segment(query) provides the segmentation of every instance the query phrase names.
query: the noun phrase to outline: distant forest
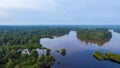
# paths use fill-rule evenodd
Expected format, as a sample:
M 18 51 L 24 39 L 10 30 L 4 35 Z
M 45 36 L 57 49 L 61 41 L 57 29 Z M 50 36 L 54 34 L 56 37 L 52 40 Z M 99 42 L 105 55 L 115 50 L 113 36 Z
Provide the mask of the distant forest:
M 118 27 L 114 28 L 111 26 L 103 26 L 99 27 L 95 26 L 68 26 L 62 25 L 60 26 L 0 26 L 0 68 L 50 68 L 51 65 L 54 64 L 55 60 L 54 56 L 53 56 L 50 54 L 51 50 L 49 48 L 45 47 L 43 47 L 40 43 L 40 39 L 43 38 L 53 38 L 53 36 L 61 36 L 67 34 L 72 30 L 76 31 L 77 33 L 77 37 L 82 41 L 87 41 L 87 42 L 100 44 L 103 41 L 110 40 L 110 39 L 112 36 L 111 32 L 110 32 L 107 30 L 113 29 L 115 31 L 119 32 L 120 30 Z M 39 56 L 38 53 L 35 49 L 37 49 L 38 48 L 43 51 L 46 50 L 46 55 L 43 54 Z M 31 53 L 29 54 L 24 54 L 21 52 L 25 49 L 29 49 L 27 50 Z M 62 55 L 65 55 L 66 51 L 65 49 L 62 49 L 61 52 Z M 59 52 L 58 50 L 57 52 Z

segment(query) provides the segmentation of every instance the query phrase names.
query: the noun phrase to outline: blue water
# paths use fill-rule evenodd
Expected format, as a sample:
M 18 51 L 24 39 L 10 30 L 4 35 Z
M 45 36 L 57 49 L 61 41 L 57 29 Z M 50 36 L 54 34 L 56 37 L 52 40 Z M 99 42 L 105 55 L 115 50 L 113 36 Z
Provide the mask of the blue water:
M 99 51 L 103 52 L 108 51 L 115 53 L 120 54 L 120 34 L 117 33 L 112 30 L 110 30 L 112 33 L 112 38 L 107 42 L 106 42 L 101 46 L 99 46 L 98 44 L 88 43 L 84 42 L 86 41 L 82 41 L 76 37 L 77 33 L 74 31 L 69 31 L 71 32 L 67 35 L 62 36 L 58 37 L 54 37 L 53 39 L 46 38 L 42 38 L 40 41 L 41 44 L 46 47 L 51 49 L 52 51 L 51 53 L 54 57 L 55 55 L 56 62 L 50 67 L 53 68 L 120 68 L 120 64 L 114 63 L 116 62 L 106 61 L 99 61 L 92 56 L 92 55 L 94 51 Z M 55 52 L 55 50 L 59 50 L 63 48 L 67 49 L 65 50 L 67 51 L 65 56 L 63 56 Z M 60 64 L 57 64 L 58 61 L 60 61 Z

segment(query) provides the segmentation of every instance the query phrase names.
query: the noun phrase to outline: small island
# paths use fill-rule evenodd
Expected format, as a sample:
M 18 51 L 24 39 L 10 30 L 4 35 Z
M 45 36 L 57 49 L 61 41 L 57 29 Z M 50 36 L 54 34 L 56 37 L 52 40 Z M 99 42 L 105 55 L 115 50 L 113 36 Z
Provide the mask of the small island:
M 101 61 L 103 60 L 107 60 L 119 63 L 120 65 L 120 54 L 114 54 L 110 52 L 102 53 L 98 51 L 97 51 L 93 53 L 93 56 L 97 59 Z
M 94 29 L 90 28 L 92 29 L 76 29 L 77 33 L 78 40 L 79 38 L 81 41 L 85 41 L 87 43 L 92 43 L 100 45 L 102 45 L 110 40 L 112 36 L 112 33 L 107 30 L 109 29 L 103 28 L 98 28 Z
M 64 48 L 60 50 L 55 50 L 55 52 L 59 53 L 63 56 L 67 55 L 66 54 L 66 49 Z
M 66 54 L 66 49 L 61 49 L 60 54 L 63 56 L 67 55 Z

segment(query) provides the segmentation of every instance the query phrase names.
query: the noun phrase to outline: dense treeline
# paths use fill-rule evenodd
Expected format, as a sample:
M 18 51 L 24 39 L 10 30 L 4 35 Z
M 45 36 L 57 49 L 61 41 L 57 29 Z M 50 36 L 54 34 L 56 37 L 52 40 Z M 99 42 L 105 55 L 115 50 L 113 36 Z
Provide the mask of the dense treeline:
M 57 27 L 45 27 L 41 26 L 43 27 L 35 26 L 1 26 L 0 29 L 0 46 L 5 45 L 10 45 L 8 46 L 15 45 L 21 45 L 22 43 L 22 45 L 26 44 L 24 45 L 28 44 L 26 45 L 33 44 L 39 44 L 39 39 L 43 37 L 51 37 L 55 35 L 55 36 L 59 36 L 69 33 L 69 29 Z
M 70 29 L 58 27 L 54 27 L 38 26 L 1 26 L 0 29 L 0 68 L 48 68 L 53 64 L 55 60 L 53 56 L 51 55 L 50 54 L 51 50 L 45 47 L 42 47 L 42 45 L 40 45 L 40 38 L 47 37 L 52 38 L 54 36 L 60 36 L 66 34 L 68 34 L 70 30 Z M 43 54 L 43 55 L 38 56 L 38 52 L 34 49 L 39 48 L 44 51 L 45 49 L 46 51 L 46 55 Z M 24 54 L 22 53 L 23 49 L 26 49 L 27 48 L 30 53 L 31 54 L 26 53 Z
M 55 60 L 53 56 L 50 54 L 51 50 L 45 47 L 42 47 L 41 43 L 40 45 L 40 39 L 44 37 L 54 38 L 52 37 L 55 36 L 61 36 L 65 34 L 68 34 L 70 30 L 74 30 L 77 31 L 77 36 L 80 40 L 84 40 L 88 42 L 94 42 L 100 44 L 97 42 L 102 42 L 107 40 L 108 41 L 111 37 L 111 33 L 106 29 L 85 29 L 73 27 L 65 27 L 47 26 L 0 26 L 0 68 L 46 68 L 53 64 Z M 38 48 L 44 51 L 45 49 L 46 51 L 46 55 L 42 54 L 43 55 L 38 55 L 38 52 L 34 49 L 36 49 Z M 31 53 L 30 54 L 26 54 L 20 53 L 24 50 L 22 49 L 29 49 L 27 50 Z M 65 49 L 61 49 L 60 54 L 64 56 L 65 56 L 66 52 L 66 50 Z M 58 50 L 57 52 L 59 52 Z
M 120 28 L 114 28 L 113 30 L 118 33 L 120 33 Z
M 17 50 L 15 49 L 11 49 L 7 47 L 8 48 L 1 48 L 0 51 L 0 68 L 48 68 L 53 64 L 55 60 L 53 56 L 49 55 L 45 54 L 47 55 L 40 54 L 42 55 L 39 56 L 37 51 L 34 49 L 33 48 L 30 52 L 30 54 L 24 53 L 23 54 L 21 49 Z M 48 53 L 50 52 L 45 51 Z
M 95 43 L 99 45 L 102 45 L 106 42 L 110 40 L 112 36 L 111 31 L 110 33 L 107 29 L 103 28 L 98 28 L 94 29 L 77 29 L 77 37 L 82 41 L 86 41 L 86 43 L 90 42 L 91 43 Z
M 93 53 L 93 56 L 97 59 L 101 61 L 104 60 L 109 60 L 115 62 L 120 63 L 120 54 L 115 54 L 108 52 L 107 52 L 104 54 L 98 51 L 97 51 Z

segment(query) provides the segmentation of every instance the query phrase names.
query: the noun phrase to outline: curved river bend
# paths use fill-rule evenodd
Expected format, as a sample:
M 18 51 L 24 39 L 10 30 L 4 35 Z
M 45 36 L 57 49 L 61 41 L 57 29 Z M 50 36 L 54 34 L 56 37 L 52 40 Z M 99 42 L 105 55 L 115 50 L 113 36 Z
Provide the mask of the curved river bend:
M 79 40 L 76 36 L 77 36 L 77 33 L 74 31 L 69 31 L 71 32 L 67 35 L 62 36 L 58 37 L 54 37 L 53 39 L 45 38 L 40 39 L 40 43 L 45 47 L 50 48 L 52 50 L 51 54 L 55 56 L 56 61 L 54 65 L 51 66 L 51 68 L 120 68 L 120 64 L 115 63 L 108 61 L 99 61 L 95 59 L 92 55 L 93 52 L 96 51 L 103 51 L 101 52 L 109 51 L 114 53 L 118 53 L 119 55 L 120 51 L 119 52 L 120 48 L 120 34 L 117 33 L 112 30 L 110 30 L 112 33 L 112 38 L 107 42 L 106 42 L 101 46 L 100 46 L 97 44 L 85 43 L 87 42 Z M 61 55 L 55 52 L 55 50 L 59 50 L 63 48 L 67 49 L 65 50 L 67 51 L 65 56 L 61 56 Z M 58 61 L 62 62 L 59 64 L 56 62 Z

